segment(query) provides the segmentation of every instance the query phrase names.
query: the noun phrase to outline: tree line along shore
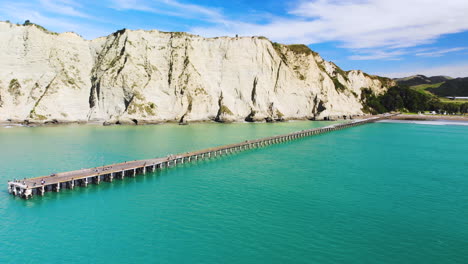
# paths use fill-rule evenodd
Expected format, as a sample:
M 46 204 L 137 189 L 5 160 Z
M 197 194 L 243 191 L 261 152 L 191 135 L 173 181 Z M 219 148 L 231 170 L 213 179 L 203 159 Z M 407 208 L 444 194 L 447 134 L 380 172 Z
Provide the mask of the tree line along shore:
M 468 102 L 451 102 L 440 98 L 436 96 L 413 89 L 405 85 L 398 85 L 390 88 L 384 93 L 378 96 L 368 89 L 362 89 L 361 101 L 363 101 L 364 111 L 373 114 L 377 114 L 395 111 L 410 113 L 424 112 L 428 111 L 434 114 L 453 115 L 463 116 L 468 114 Z

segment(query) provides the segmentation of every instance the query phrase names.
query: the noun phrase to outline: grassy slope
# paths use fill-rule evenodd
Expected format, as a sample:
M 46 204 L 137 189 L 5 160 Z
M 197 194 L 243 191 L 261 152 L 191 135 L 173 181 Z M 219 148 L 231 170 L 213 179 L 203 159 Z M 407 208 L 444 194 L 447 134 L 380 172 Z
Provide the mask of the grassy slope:
M 435 96 L 434 94 L 426 90 L 426 89 L 431 88 L 437 88 L 441 86 L 444 82 L 440 82 L 442 83 L 430 84 L 423 84 L 409 87 L 417 91 L 433 96 Z
M 446 98 L 441 97 L 441 99 L 440 97 L 441 102 L 446 103 L 454 103 L 459 104 L 468 103 L 468 100 L 453 100 Z
M 413 86 L 410 87 L 410 88 L 422 93 L 432 96 L 436 96 L 436 95 L 425 89 L 432 88 L 439 88 L 445 82 L 440 82 L 442 83 L 430 84 L 424 84 Z M 446 103 L 456 103 L 460 104 L 464 103 L 468 103 L 468 100 L 453 100 L 443 97 L 439 97 L 440 101 Z

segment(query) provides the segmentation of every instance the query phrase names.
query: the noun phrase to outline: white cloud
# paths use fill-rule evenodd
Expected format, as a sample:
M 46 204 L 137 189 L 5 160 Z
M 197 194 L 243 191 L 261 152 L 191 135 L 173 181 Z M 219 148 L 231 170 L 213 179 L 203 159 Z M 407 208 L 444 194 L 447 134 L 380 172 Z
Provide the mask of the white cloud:
M 148 12 L 154 11 L 150 6 L 145 3 L 145 1 L 139 0 L 113 0 L 111 1 L 112 5 L 111 8 L 120 9 L 118 10 L 126 9 L 142 11 L 150 11 Z
M 393 72 L 381 72 L 375 73 L 378 75 L 385 76 L 393 78 L 397 78 L 410 76 L 418 74 L 422 74 L 427 76 L 444 75 L 454 77 L 468 77 L 468 63 L 464 64 L 450 65 L 445 65 L 434 67 L 419 68 L 413 69 L 407 71 Z
M 439 49 L 432 47 L 433 48 L 410 49 L 398 49 L 394 50 L 392 49 L 388 50 L 380 49 L 375 50 L 373 49 L 357 49 L 353 51 L 358 54 L 350 56 L 349 55 L 348 59 L 353 60 L 401 60 L 403 55 L 409 55 L 411 54 L 420 57 L 439 57 L 444 55 L 450 53 L 461 51 L 468 50 L 468 47 L 459 47 L 443 49 Z
M 226 20 L 222 23 L 207 27 L 194 27 L 190 30 L 196 34 L 209 36 L 222 35 L 261 35 L 269 37 L 276 41 L 288 43 L 301 43 L 310 44 L 329 41 L 337 41 L 343 43 L 343 47 L 359 49 L 364 48 L 396 48 L 411 47 L 432 42 L 444 34 L 455 33 L 468 30 L 468 0 L 452 0 L 448 1 L 432 0 L 349 0 L 345 1 L 327 0 L 315 0 L 307 1 L 303 0 L 293 9 L 288 12 L 293 18 L 277 18 L 265 24 L 246 23 L 241 21 L 231 20 Z
M 209 21 L 213 23 L 223 23 L 223 16 L 219 9 L 206 7 L 194 4 L 188 4 L 175 0 L 111 0 L 112 4 L 111 8 L 122 10 L 134 10 L 166 15 L 175 17 L 192 18 Z
M 468 49 L 467 47 L 455 47 L 457 48 L 453 48 L 437 50 L 421 52 L 415 54 L 416 56 L 431 57 L 438 57 L 448 53 L 456 52 L 466 50 Z
M 289 9 L 280 16 L 266 13 L 233 18 L 228 16 L 228 12 L 218 8 L 189 3 L 193 0 L 107 0 L 97 5 L 105 5 L 115 10 L 135 10 L 178 18 L 194 20 L 188 31 L 192 33 L 210 37 L 226 35 L 249 35 L 265 36 L 277 42 L 311 44 L 325 42 L 339 42 L 340 46 L 351 50 L 355 54 L 347 58 L 353 60 L 397 60 L 408 54 L 424 57 L 433 57 L 459 51 L 466 48 L 450 48 L 443 50 L 428 49 L 422 50 L 411 48 L 436 41 L 441 35 L 460 32 L 468 30 L 468 0 L 450 0 L 446 1 L 434 0 L 292 0 L 296 3 L 288 3 Z M 20 0 L 3 2 L 0 14 L 13 13 L 21 20 L 28 19 L 65 30 L 79 30 L 89 37 L 97 36 L 94 26 L 87 22 L 91 20 L 95 22 L 103 18 L 91 17 L 85 12 L 85 7 L 79 0 L 42 0 L 25 2 Z M 114 18 L 105 18 L 112 21 L 100 21 L 111 25 Z M 201 20 L 205 26 L 196 26 Z M 109 32 L 99 30 L 104 34 Z M 78 23 L 71 22 L 75 19 Z
M 192 4 L 186 4 L 173 0 L 162 0 L 163 3 L 178 9 L 184 11 L 196 14 L 200 14 L 212 19 L 215 21 L 220 21 L 224 18 L 223 17 L 219 10 L 214 8 L 209 8 L 198 5 Z
M 287 11 L 288 16 L 281 17 L 263 13 L 261 18 L 251 19 L 229 18 L 219 9 L 193 4 L 184 3 L 180 0 L 112 0 L 114 8 L 137 10 L 172 16 L 187 18 L 209 22 L 210 26 L 192 26 L 188 32 L 209 37 L 231 35 L 251 36 L 249 35 L 265 36 L 282 43 L 298 43 L 311 44 L 325 42 L 339 42 L 343 48 L 352 49 L 356 54 L 348 58 L 352 60 L 398 60 L 404 55 L 410 54 L 410 47 L 432 43 L 443 35 L 468 30 L 468 0 L 451 0 L 443 2 L 439 0 L 348 0 L 344 1 L 330 0 L 296 0 L 294 7 Z M 417 56 L 439 56 L 456 50 L 449 50 L 417 52 Z
M 77 17 L 88 18 L 90 17 L 86 14 L 76 9 L 81 7 L 82 6 L 77 3 L 73 1 L 69 0 L 40 0 L 41 5 L 49 11 L 55 13 L 62 15 L 74 16 Z
M 407 51 L 403 50 L 384 51 L 382 50 L 371 50 L 369 51 L 367 50 L 363 52 L 359 52 L 360 54 L 349 56 L 348 59 L 353 60 L 378 60 L 376 59 L 385 60 L 401 60 L 400 56 L 408 53 Z
M 36 5 L 38 3 L 20 3 L 6 2 L 2 7 L 0 14 L 11 19 L 15 19 L 11 22 L 17 22 L 21 23 L 26 20 L 30 20 L 32 22 L 40 25 L 52 31 L 61 32 L 67 32 L 72 31 L 81 34 L 86 33 L 85 38 L 90 39 L 109 34 L 109 31 L 87 23 L 74 21 L 69 19 L 46 15 L 41 7 Z M 69 0 L 59 0 L 63 3 Z

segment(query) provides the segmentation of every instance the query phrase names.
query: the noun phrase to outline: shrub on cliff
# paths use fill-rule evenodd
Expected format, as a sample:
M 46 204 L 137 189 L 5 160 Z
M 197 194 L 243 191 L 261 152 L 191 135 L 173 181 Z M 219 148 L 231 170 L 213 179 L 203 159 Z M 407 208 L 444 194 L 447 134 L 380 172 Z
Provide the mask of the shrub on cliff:
M 384 95 L 376 96 L 369 88 L 362 88 L 361 99 L 363 106 L 363 111 L 374 114 L 392 111 L 408 111 L 412 112 L 427 111 L 433 111 L 453 113 L 468 113 L 468 104 L 445 103 L 440 101 L 437 97 L 431 96 L 412 89 L 406 86 L 393 86 Z

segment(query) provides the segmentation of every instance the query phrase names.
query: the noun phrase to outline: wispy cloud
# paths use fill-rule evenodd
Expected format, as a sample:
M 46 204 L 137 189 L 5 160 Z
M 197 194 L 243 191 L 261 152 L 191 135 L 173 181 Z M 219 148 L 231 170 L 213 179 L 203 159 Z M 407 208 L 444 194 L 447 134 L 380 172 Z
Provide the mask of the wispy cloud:
M 376 50 L 365 50 L 361 52 L 359 51 L 356 52 L 360 54 L 353 55 L 348 57 L 348 59 L 353 60 L 400 60 L 402 55 L 404 55 L 408 53 L 407 51 L 403 50 L 394 50 L 390 51 Z
M 443 49 L 440 49 L 433 47 L 429 48 L 416 49 L 412 49 L 404 48 L 406 49 L 388 50 L 379 50 L 357 49 L 353 51 L 358 54 L 350 56 L 349 55 L 348 59 L 353 60 L 399 60 L 405 55 L 412 55 L 420 57 L 439 57 L 449 53 L 452 53 L 461 51 L 468 50 L 468 47 L 459 47 Z
M 71 0 L 54 0 L 56 1 L 40 0 L 42 1 L 25 3 L 19 2 L 4 2 L 0 13 L 1 16 L 8 17 L 15 20 L 12 21 L 21 23 L 26 20 L 30 20 L 35 23 L 39 24 L 53 31 L 62 32 L 72 31 L 81 34 L 85 33 L 86 38 L 90 39 L 108 34 L 110 31 L 98 26 L 94 25 L 91 23 L 82 21 L 83 18 L 95 20 L 85 13 L 77 10 L 80 6 L 79 3 Z M 55 9 L 50 10 L 48 9 L 55 5 Z
M 96 23 L 100 18 L 92 15 L 94 10 L 89 8 L 90 2 L 75 0 L 39 0 L 35 1 L 15 0 L 1 0 L 2 4 L 0 15 L 5 14 L 16 19 L 30 19 L 59 30 L 69 31 L 70 30 L 79 31 L 87 37 L 95 37 L 98 33 L 92 33 L 105 24 L 112 24 L 111 28 L 127 27 L 133 24 L 143 27 L 148 26 L 129 21 L 118 20 L 129 13 L 120 11 L 136 11 L 156 14 L 177 27 L 199 35 L 210 37 L 230 35 L 251 36 L 249 35 L 265 36 L 277 42 L 312 44 L 330 42 L 337 43 L 338 47 L 355 53 L 347 59 L 354 60 L 398 60 L 406 56 L 435 57 L 465 50 L 464 46 L 441 49 L 431 48 L 424 50 L 418 50 L 419 45 L 435 43 L 442 35 L 468 31 L 468 1 L 464 0 L 340 0 L 295 0 L 287 5 L 288 9 L 272 14 L 265 11 L 256 11 L 255 15 L 234 16 L 232 11 L 190 0 L 109 0 L 92 2 L 94 8 L 100 8 L 112 14 L 104 18 L 110 20 L 103 23 Z M 99 30 L 103 34 L 107 34 L 111 31 Z
M 45 26 L 55 24 L 60 29 L 65 31 L 69 31 L 76 27 L 74 24 L 63 19 L 57 19 L 49 17 L 44 15 L 39 11 L 35 8 L 31 8 L 31 6 L 26 4 L 17 3 L 5 3 L 4 8 L 2 12 L 3 13 L 10 17 L 17 18 L 17 22 L 21 22 L 27 19 L 35 23 L 40 24 Z
M 422 74 L 427 76 L 444 75 L 454 77 L 468 77 L 468 62 L 463 64 L 449 65 L 444 65 L 433 67 L 429 67 L 413 68 L 409 70 L 404 71 L 404 70 L 396 72 L 378 72 L 374 74 L 376 74 L 393 78 L 396 78 L 410 76 L 418 74 Z
M 468 2 L 464 0 L 452 0 L 448 1 L 432 0 L 395 0 L 391 1 L 373 0 L 349 0 L 345 1 L 325 0 L 302 0 L 296 7 L 289 11 L 290 18 L 277 18 L 263 24 L 247 23 L 235 20 L 225 20 L 224 23 L 206 27 L 194 27 L 190 30 L 194 33 L 208 36 L 221 35 L 261 35 L 269 37 L 277 41 L 288 43 L 301 43 L 310 44 L 331 41 L 341 42 L 343 47 L 353 49 L 380 48 L 390 49 L 412 47 L 423 44 L 431 43 L 444 34 L 455 33 L 468 30 Z
M 222 24 L 224 20 L 224 16 L 219 9 L 207 7 L 200 5 L 184 3 L 174 0 L 111 0 L 112 5 L 109 7 L 120 10 L 135 10 L 159 14 L 176 17 L 191 18 L 208 21 L 215 24 L 219 23 Z
M 196 14 L 200 14 L 212 19 L 215 21 L 221 21 L 223 20 L 223 16 L 219 10 L 220 9 L 213 8 L 209 8 L 194 4 L 186 4 L 173 0 L 162 0 L 163 3 L 183 11 L 187 11 Z
M 451 53 L 466 50 L 468 49 L 468 47 L 455 47 L 457 48 L 452 48 L 446 49 L 436 50 L 424 52 L 420 52 L 415 54 L 416 56 L 431 57 L 439 57 L 448 53 Z
M 40 4 L 45 8 L 51 12 L 53 12 L 62 15 L 72 16 L 86 18 L 90 18 L 90 16 L 78 10 L 81 6 L 78 2 L 73 1 L 69 0 L 39 0 Z

